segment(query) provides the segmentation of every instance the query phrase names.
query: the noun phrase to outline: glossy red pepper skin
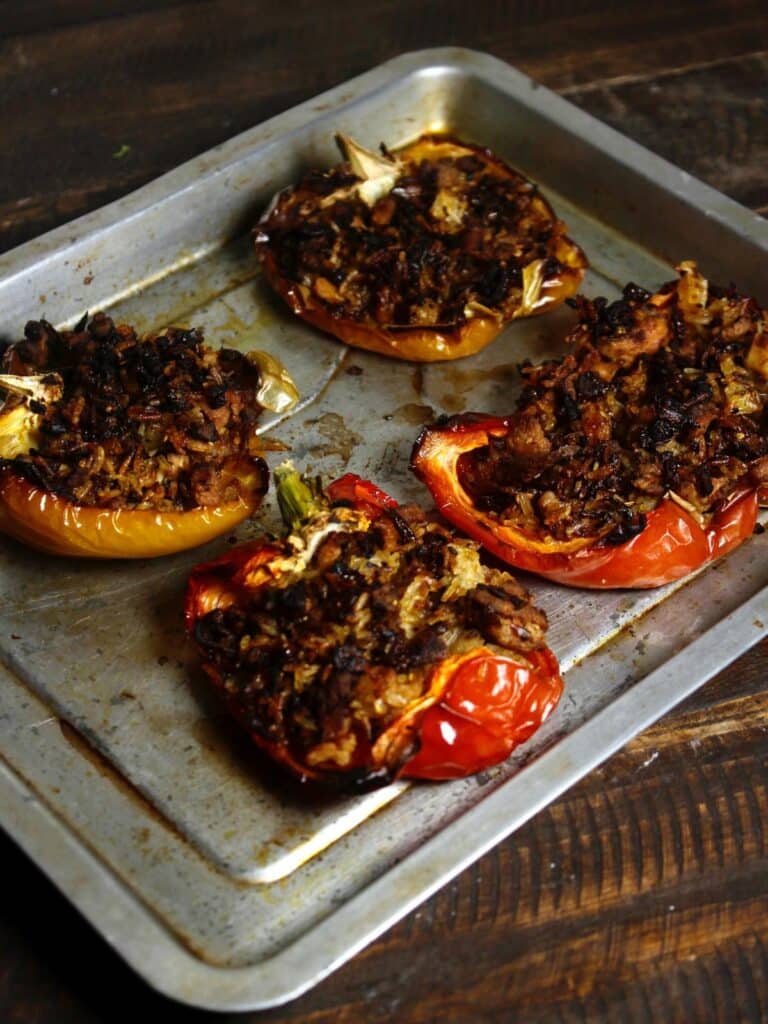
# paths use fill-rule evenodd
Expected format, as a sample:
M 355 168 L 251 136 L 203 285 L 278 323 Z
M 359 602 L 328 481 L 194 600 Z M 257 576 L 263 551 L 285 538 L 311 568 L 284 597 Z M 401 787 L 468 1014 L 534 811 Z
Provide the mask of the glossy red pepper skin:
M 483 646 L 469 652 L 446 658 L 433 667 L 422 697 L 412 702 L 368 750 L 368 763 L 363 768 L 363 778 L 380 782 L 396 777 L 439 780 L 462 777 L 490 767 L 506 759 L 514 748 L 531 736 L 556 707 L 564 686 L 555 655 L 546 647 L 516 659 L 514 655 L 503 656 Z M 250 593 L 279 579 L 284 550 L 280 545 L 257 541 L 228 550 L 220 558 L 194 568 L 187 589 L 185 605 L 186 628 L 192 634 L 197 620 L 217 608 L 225 608 L 246 599 Z M 332 483 L 325 491 L 332 502 L 343 502 L 375 518 L 388 509 L 395 509 L 398 503 L 378 487 L 352 473 Z M 302 778 L 328 782 L 332 773 L 307 767 L 299 753 L 252 733 L 254 741 L 272 757 Z M 417 747 L 417 752 L 403 760 L 399 752 Z M 205 666 L 215 683 L 221 683 L 214 669 Z
M 426 710 L 420 722 L 420 751 L 406 763 L 402 771 L 403 776 L 429 779 L 448 779 L 466 776 L 499 763 L 507 758 L 514 749 L 533 734 L 554 709 L 561 695 L 563 686 L 556 659 L 548 648 L 530 653 L 527 665 L 486 652 L 474 654 L 452 669 L 440 699 Z
M 371 482 L 352 473 L 348 473 L 328 485 L 327 494 L 332 503 L 345 503 L 355 508 L 360 509 L 375 517 L 383 511 L 396 508 L 398 502 Z
M 739 490 L 703 529 L 685 509 L 667 498 L 648 514 L 646 529 L 624 544 L 606 545 L 587 537 L 565 542 L 531 537 L 522 531 L 496 522 L 476 507 L 471 496 L 462 486 L 458 468 L 460 457 L 487 445 L 492 437 L 505 435 L 508 422 L 503 418 L 466 414 L 454 417 L 442 425 L 424 428 L 415 445 L 410 466 L 431 492 L 436 504 L 446 519 L 506 563 L 566 585 L 598 589 L 621 588 L 651 588 L 677 580 L 735 548 L 754 532 L 760 496 L 755 488 Z

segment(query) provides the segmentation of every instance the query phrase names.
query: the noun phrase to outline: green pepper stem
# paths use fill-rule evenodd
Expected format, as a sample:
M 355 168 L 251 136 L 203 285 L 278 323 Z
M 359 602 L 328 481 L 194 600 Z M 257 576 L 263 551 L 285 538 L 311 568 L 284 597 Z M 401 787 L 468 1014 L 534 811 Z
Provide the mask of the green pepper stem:
M 278 503 L 282 517 L 288 528 L 295 532 L 327 506 L 318 482 L 302 476 L 289 460 L 275 469 L 274 478 Z

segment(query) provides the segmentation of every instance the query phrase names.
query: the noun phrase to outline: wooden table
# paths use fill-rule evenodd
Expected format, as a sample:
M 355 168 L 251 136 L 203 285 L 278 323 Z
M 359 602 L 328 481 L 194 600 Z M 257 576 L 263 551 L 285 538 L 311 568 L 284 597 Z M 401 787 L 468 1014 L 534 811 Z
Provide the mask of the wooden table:
M 311 2 L 244 4 L 234 0 L 136 1 L 28 0 L 24 3 L 0 2 L 0 132 L 3 174 L 0 183 L 0 249 L 6 249 L 115 198 L 222 140 L 399 52 L 449 43 L 473 47 L 503 58 L 756 211 L 768 212 L 768 14 L 764 0 L 739 2 L 550 0 L 541 3 L 446 0 L 358 0 L 357 5 Z M 253 1016 L 269 1022 L 558 1022 L 611 1022 L 768 1021 L 768 645 L 765 641 L 524 827 L 320 986 L 289 1006 Z M 209 1015 L 168 1004 L 137 980 L 11 843 L 3 840 L 5 912 L 0 930 L 0 1020 L 19 1022 L 136 1022 L 145 1014 L 162 1014 L 166 1022 L 204 1020 Z

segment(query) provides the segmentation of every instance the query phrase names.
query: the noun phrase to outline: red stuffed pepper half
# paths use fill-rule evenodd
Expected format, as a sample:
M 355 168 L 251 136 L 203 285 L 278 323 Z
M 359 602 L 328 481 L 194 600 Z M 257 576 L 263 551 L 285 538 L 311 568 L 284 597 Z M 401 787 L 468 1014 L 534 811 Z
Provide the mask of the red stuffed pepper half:
M 258 541 L 234 549 L 193 571 L 186 594 L 186 622 L 207 672 L 233 714 L 260 748 L 298 777 L 352 789 L 382 784 L 396 777 L 448 779 L 467 775 L 501 762 L 550 715 L 563 689 L 556 658 L 545 645 L 546 617 L 509 573 L 482 565 L 478 546 L 414 506 L 401 505 L 370 483 L 350 474 L 330 486 L 326 494 L 287 464 L 276 472 L 278 499 L 290 532 L 283 539 Z
M 679 579 L 737 546 L 754 532 L 759 503 L 766 498 L 768 479 L 768 316 L 753 299 L 710 287 L 691 262 L 678 267 L 681 278 L 652 295 L 631 284 L 618 302 L 578 299 L 580 321 L 569 337 L 574 351 L 558 361 L 523 367 L 524 387 L 516 412 L 504 418 L 465 413 L 424 429 L 413 450 L 412 469 L 430 490 L 439 509 L 448 520 L 508 564 L 572 586 L 594 588 L 650 588 Z

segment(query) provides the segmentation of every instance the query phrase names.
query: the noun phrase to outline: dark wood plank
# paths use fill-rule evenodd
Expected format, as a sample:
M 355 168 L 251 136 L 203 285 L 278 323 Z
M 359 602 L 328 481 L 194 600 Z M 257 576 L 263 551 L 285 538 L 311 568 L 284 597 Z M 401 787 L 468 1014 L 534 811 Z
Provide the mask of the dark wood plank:
M 101 0 L 97 6 L 85 0 L 27 0 L 22 4 L 12 0 L 1 0 L 0 5 L 0 23 L 3 27 L 3 36 L 25 36 L 50 32 L 55 29 L 87 22 L 92 25 L 105 20 L 125 17 L 128 12 L 133 13 L 151 11 L 167 12 L 170 8 L 182 6 L 188 8 L 194 3 L 203 4 L 208 0 L 131 0 L 130 4 L 123 0 Z
M 602 120 L 643 143 L 651 149 L 751 208 L 760 210 L 768 207 L 768 179 L 764 170 L 768 164 L 768 52 L 745 57 L 630 81 L 609 81 L 566 91 L 567 97 Z
M 264 1021 L 312 1020 L 318 1024 L 387 1019 L 387 1012 L 407 1006 L 408 1021 L 495 1021 L 628 1020 L 669 1022 L 763 1020 L 768 1013 L 768 822 L 768 695 L 765 688 L 766 642 L 739 662 L 740 685 L 731 693 L 733 671 L 724 673 L 680 709 L 647 732 L 461 876 L 327 983 L 292 1007 L 264 1015 Z M 322 1000 L 339 985 L 347 993 L 342 1007 Z M 450 986 L 434 976 L 436 963 Z
M 768 44 L 755 33 L 754 24 L 764 11 L 762 3 L 700 5 L 694 2 L 607 5 L 596 2 L 530 4 L 520 0 L 507 5 L 477 4 L 470 19 L 463 4 L 436 2 L 414 5 L 368 0 L 350 35 L 350 19 L 343 5 L 297 4 L 287 20 L 280 4 L 261 3 L 256 17 L 251 8 L 231 0 L 173 5 L 153 10 L 127 6 L 126 14 L 87 24 L 56 24 L 32 33 L 6 36 L 0 47 L 0 137 L 5 169 L 0 185 L 0 246 L 10 247 L 132 189 L 232 135 L 403 50 L 441 44 L 458 44 L 486 50 L 514 63 L 554 88 L 571 88 L 581 84 L 743 57 Z M 663 118 L 655 133 L 670 136 L 675 124 Z M 649 131 L 639 122 L 640 138 Z

